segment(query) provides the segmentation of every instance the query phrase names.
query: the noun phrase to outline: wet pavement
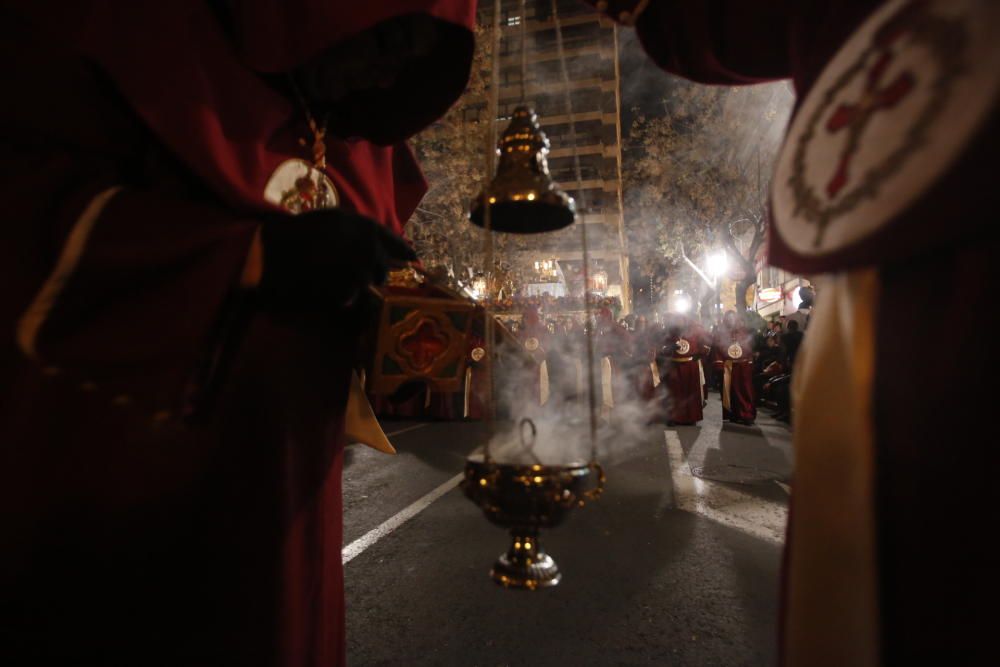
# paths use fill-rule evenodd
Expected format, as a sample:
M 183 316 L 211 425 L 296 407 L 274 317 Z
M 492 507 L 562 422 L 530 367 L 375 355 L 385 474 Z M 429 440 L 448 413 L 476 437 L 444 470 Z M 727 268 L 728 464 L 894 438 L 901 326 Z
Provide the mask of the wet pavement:
M 351 665 L 772 665 L 776 663 L 778 580 L 791 460 L 788 427 L 762 417 L 757 428 L 723 424 L 716 395 L 700 427 L 648 427 L 634 443 L 617 448 L 603 461 L 609 478 L 606 493 L 597 503 L 575 511 L 566 524 L 542 535 L 543 544 L 564 572 L 560 586 L 536 592 L 503 590 L 487 577 L 491 563 L 508 546 L 505 531 L 488 523 L 455 485 L 466 455 L 483 443 L 487 431 L 482 424 L 389 422 L 384 427 L 400 454 L 391 458 L 360 446 L 350 446 L 345 471 L 345 523 L 348 656 Z

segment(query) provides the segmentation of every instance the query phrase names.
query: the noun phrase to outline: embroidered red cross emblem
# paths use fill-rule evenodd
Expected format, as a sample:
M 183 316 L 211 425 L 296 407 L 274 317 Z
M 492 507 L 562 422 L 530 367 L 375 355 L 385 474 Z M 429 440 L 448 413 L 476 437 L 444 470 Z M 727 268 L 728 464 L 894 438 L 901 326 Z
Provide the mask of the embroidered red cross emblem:
M 916 77 L 909 71 L 902 72 L 888 85 L 880 87 L 883 78 L 894 57 L 889 48 L 894 41 L 904 33 L 901 31 L 896 31 L 879 44 L 881 52 L 876 62 L 867 73 L 864 92 L 860 101 L 855 104 L 840 104 L 828 120 L 826 126 L 827 131 L 833 133 L 846 128 L 848 133 L 847 143 L 841 154 L 836 171 L 826 187 L 826 193 L 832 199 L 844 188 L 850 178 L 849 174 L 850 164 L 860 145 L 862 136 L 869 122 L 878 111 L 893 108 L 912 91 L 916 83 Z
M 418 371 L 423 371 L 430 367 L 437 358 L 448 349 L 448 339 L 440 333 L 436 323 L 425 319 L 412 331 L 401 336 L 399 347 L 409 359 L 413 368 Z
M 295 186 L 302 211 L 311 211 L 317 209 L 318 191 L 317 185 L 307 175 L 296 179 Z

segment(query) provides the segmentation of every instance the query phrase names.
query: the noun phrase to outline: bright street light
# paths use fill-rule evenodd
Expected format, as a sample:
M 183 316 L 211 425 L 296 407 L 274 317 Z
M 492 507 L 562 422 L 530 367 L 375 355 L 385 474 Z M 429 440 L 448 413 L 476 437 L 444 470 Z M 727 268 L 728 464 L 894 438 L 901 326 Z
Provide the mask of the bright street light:
M 717 278 L 726 272 L 728 265 L 728 260 L 725 251 L 719 251 L 707 257 L 707 266 L 709 274 L 713 276 L 713 278 Z
M 674 304 L 674 308 L 676 312 L 681 313 L 686 313 L 690 311 L 691 307 L 691 302 L 690 298 L 685 295 L 681 295 L 676 298 Z

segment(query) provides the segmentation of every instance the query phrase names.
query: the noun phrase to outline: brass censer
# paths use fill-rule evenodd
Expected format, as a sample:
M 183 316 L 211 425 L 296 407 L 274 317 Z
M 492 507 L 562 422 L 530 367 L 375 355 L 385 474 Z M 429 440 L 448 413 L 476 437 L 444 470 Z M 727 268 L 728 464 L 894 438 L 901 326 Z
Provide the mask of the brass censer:
M 462 488 L 467 497 L 482 508 L 489 521 L 511 531 L 511 546 L 494 563 L 489 575 L 496 583 L 505 587 L 533 590 L 557 585 L 562 578 L 556 561 L 542 548 L 539 539 L 540 529 L 556 527 L 563 522 L 571 510 L 598 498 L 603 492 L 605 477 L 602 467 L 596 462 L 559 465 L 498 463 L 485 454 L 467 458 Z M 520 423 L 522 444 L 530 451 L 536 432 L 534 423 L 525 417 Z M 525 426 L 531 426 L 531 442 L 524 438 Z
M 602 495 L 605 482 L 605 473 L 597 461 L 597 421 L 592 340 L 588 331 L 587 358 L 591 455 L 589 463 L 543 464 L 533 450 L 537 429 L 528 417 L 519 422 L 520 443 L 530 458 L 517 462 L 498 462 L 491 457 L 489 440 L 482 454 L 467 458 L 462 485 L 465 495 L 483 510 L 489 521 L 511 531 L 511 546 L 498 558 L 490 572 L 492 580 L 505 587 L 533 590 L 557 585 L 562 577 L 558 565 L 539 543 L 539 531 L 560 525 L 574 507 L 580 507 Z M 472 223 L 484 229 L 484 254 L 488 268 L 494 266 L 493 232 L 526 234 L 555 231 L 572 225 L 576 216 L 575 202 L 552 180 L 547 160 L 550 144 L 539 123 L 536 113 L 526 102 L 527 61 L 525 46 L 527 39 L 526 19 L 521 21 L 521 100 L 498 144 L 499 162 L 493 177 L 493 119 L 497 118 L 499 69 L 501 0 L 494 0 L 494 39 L 489 132 L 489 152 L 485 190 L 473 200 L 469 216 Z M 567 109 L 578 191 L 584 197 L 567 71 L 556 2 L 552 7 L 564 87 L 564 102 Z M 490 406 L 493 399 L 493 316 L 487 299 L 484 310 Z M 580 226 L 585 278 L 589 259 L 585 225 Z M 485 416 L 492 432 L 494 416 L 490 409 Z M 526 0 L 520 0 L 520 16 L 526 17 Z M 586 318 L 590 320 L 590 299 L 585 299 Z M 525 428 L 530 426 L 530 438 L 526 436 Z

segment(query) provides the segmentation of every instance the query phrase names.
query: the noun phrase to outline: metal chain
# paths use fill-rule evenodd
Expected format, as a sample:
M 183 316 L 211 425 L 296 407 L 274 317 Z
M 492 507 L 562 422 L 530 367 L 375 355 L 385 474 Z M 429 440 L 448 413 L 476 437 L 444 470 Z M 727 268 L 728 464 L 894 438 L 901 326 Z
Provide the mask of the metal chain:
M 587 226 L 583 219 L 579 222 L 581 233 L 581 241 L 583 260 L 584 298 L 585 316 L 587 325 L 586 336 L 588 384 L 589 420 L 591 447 L 591 462 L 597 462 L 597 429 L 596 390 L 594 376 L 594 359 L 593 326 L 589 326 L 592 312 L 591 296 L 589 288 L 590 280 Z M 583 183 L 570 88 L 570 83 L 564 48 L 561 22 L 558 11 L 558 0 L 551 0 L 552 16 L 555 26 L 556 41 L 564 92 L 564 99 L 569 121 L 569 138 L 572 148 L 572 153 L 577 186 L 581 219 L 586 210 L 586 198 L 583 188 Z
M 524 104 L 526 100 L 526 92 L 527 52 L 526 44 L 527 38 L 527 33 L 526 0 L 521 0 L 520 5 L 520 42 L 520 68 L 521 90 L 521 103 Z
M 490 99 L 488 107 L 485 160 L 486 164 L 486 185 L 483 192 L 484 201 L 484 248 L 486 288 L 484 311 L 484 341 L 487 352 L 485 359 L 488 382 L 488 395 L 486 403 L 487 440 L 484 449 L 484 462 L 491 462 L 490 445 L 495 429 L 495 380 L 494 376 L 495 334 L 491 300 L 491 287 L 493 283 L 494 261 L 494 242 L 491 229 L 491 209 L 489 189 L 493 179 L 496 144 L 496 120 L 499 109 L 499 68 L 501 0 L 495 0 L 494 7 L 492 42 L 492 67 L 490 85 Z

